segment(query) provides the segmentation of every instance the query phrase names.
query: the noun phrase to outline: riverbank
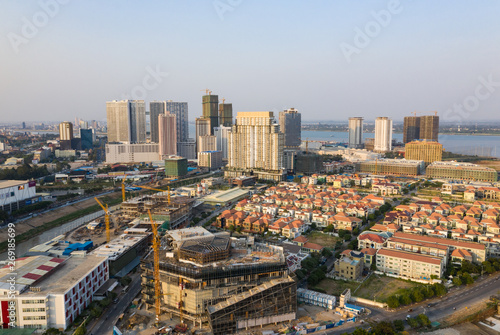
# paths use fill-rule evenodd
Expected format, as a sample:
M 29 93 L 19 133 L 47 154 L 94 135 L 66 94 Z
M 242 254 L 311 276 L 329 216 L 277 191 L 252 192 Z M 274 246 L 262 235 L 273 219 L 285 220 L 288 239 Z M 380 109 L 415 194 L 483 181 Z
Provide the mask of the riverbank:
M 16 246 L 20 243 L 33 238 L 49 230 L 89 214 L 102 210 L 100 206 L 96 203 L 94 199 L 89 199 L 76 204 L 61 207 L 49 212 L 15 224 Z M 118 191 L 102 198 L 101 201 L 111 206 L 121 203 L 121 195 Z M 3 228 L 0 232 L 0 241 L 0 254 L 6 251 L 8 247 L 8 230 Z

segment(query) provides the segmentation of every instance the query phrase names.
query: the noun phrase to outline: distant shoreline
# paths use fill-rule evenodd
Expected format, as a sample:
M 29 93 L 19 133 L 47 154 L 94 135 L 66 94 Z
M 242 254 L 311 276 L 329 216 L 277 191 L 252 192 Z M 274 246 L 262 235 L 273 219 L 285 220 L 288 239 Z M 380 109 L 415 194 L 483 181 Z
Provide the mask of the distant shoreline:
M 453 132 L 448 132 L 444 133 L 439 133 L 439 135 L 449 135 L 470 136 L 500 136 L 500 132 L 498 133 L 491 134 L 487 133 L 473 133 Z M 320 129 L 300 129 L 303 131 L 311 131 L 332 132 L 345 133 L 348 131 L 340 130 Z M 402 134 L 402 132 L 393 132 L 393 134 Z M 367 134 L 371 134 L 374 132 L 364 132 Z

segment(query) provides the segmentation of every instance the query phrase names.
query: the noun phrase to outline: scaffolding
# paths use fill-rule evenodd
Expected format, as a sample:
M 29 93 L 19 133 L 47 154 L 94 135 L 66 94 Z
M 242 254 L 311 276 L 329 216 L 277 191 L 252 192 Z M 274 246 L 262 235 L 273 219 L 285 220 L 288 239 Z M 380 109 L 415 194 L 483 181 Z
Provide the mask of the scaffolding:
M 217 261 L 226 259 L 229 257 L 230 245 L 230 240 L 228 237 L 212 236 L 195 239 L 192 239 L 184 241 L 179 248 L 179 255 L 180 259 L 191 261 L 198 264 L 202 264 L 212 263 Z
M 215 305 L 207 307 L 209 322 L 213 334 L 235 334 L 239 329 L 264 325 L 265 324 L 295 320 L 297 307 L 296 286 L 296 282 L 289 276 L 286 278 L 274 279 L 240 294 L 234 296 Z

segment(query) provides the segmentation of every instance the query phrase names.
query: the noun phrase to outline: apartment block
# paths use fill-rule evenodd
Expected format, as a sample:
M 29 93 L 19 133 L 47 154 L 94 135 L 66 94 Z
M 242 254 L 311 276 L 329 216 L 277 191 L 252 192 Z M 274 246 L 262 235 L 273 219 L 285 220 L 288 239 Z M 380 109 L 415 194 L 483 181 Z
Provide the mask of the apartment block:
M 442 160 L 442 156 L 443 148 L 442 144 L 434 141 L 427 141 L 413 141 L 405 144 L 405 158 L 409 160 L 422 160 L 428 165 L 434 162 Z
M 442 277 L 445 271 L 445 267 L 443 258 L 429 255 L 420 254 L 394 249 L 383 248 L 378 250 L 376 260 L 377 270 L 389 274 L 409 278 L 407 279 L 430 280 L 435 276 L 436 279 Z
M 459 180 L 479 181 L 490 182 L 496 182 L 498 178 L 498 174 L 496 170 L 488 167 L 470 163 L 460 162 L 434 162 L 426 168 L 426 176 L 430 178 L 439 178 Z
M 229 134 L 229 144 L 228 165 L 225 172 L 225 177 L 237 177 L 243 174 L 255 174 L 260 179 L 264 179 L 280 181 L 284 178 L 283 158 L 284 136 L 279 130 L 279 125 L 275 123 L 273 112 L 238 112 L 236 122 Z

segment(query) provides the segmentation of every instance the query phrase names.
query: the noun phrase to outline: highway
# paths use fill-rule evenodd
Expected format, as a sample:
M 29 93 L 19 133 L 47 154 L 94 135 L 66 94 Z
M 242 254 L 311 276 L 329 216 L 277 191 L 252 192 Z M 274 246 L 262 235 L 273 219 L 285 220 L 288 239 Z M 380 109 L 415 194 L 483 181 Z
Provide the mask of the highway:
M 87 334 L 98 335 L 108 335 L 113 333 L 113 327 L 117 322 L 120 315 L 125 312 L 125 311 L 140 291 L 141 289 L 140 274 L 135 274 L 131 283 L 128 292 L 121 294 L 118 298 L 119 301 L 116 304 L 112 303 L 108 309 L 103 313 L 99 320 L 94 323 L 92 327 L 88 327 Z
M 414 317 L 420 314 L 426 314 L 431 321 L 438 321 L 449 316 L 458 311 L 462 311 L 471 306 L 481 301 L 487 301 L 491 295 L 496 294 L 500 291 L 500 273 L 496 273 L 481 279 L 469 286 L 463 286 L 459 288 L 452 288 L 444 297 L 430 299 L 420 303 L 400 308 L 395 311 L 390 311 L 369 306 L 363 306 L 373 311 L 368 320 L 379 321 L 391 321 L 399 319 L 406 319 L 407 315 Z M 369 328 L 368 324 L 361 325 L 359 322 L 355 324 L 350 323 L 334 329 L 323 334 L 341 334 L 345 332 L 352 332 L 358 327 Z M 413 312 L 407 312 L 411 308 Z M 429 303 L 432 307 L 427 307 Z

